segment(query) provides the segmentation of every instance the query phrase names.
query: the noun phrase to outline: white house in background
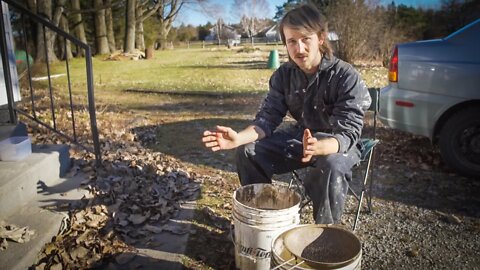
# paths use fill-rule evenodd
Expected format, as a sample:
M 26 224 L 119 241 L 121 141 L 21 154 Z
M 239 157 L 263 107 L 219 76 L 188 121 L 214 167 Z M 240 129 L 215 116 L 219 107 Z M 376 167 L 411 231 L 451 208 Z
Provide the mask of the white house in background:
M 221 28 L 220 39 L 225 40 L 225 39 L 230 40 L 240 43 L 240 41 L 241 35 L 231 26 L 224 24 L 222 24 L 220 28 Z M 207 41 L 214 41 L 218 40 L 218 31 L 216 23 L 214 26 L 209 29 L 210 34 L 205 37 L 206 42 Z
M 331 41 L 338 41 L 339 39 L 339 38 L 336 32 L 329 32 L 327 36 L 328 40 Z
M 281 40 L 280 33 L 279 35 L 278 28 L 278 24 L 274 24 L 274 25 L 269 27 L 265 32 L 265 36 L 267 40 L 267 42 L 277 42 Z

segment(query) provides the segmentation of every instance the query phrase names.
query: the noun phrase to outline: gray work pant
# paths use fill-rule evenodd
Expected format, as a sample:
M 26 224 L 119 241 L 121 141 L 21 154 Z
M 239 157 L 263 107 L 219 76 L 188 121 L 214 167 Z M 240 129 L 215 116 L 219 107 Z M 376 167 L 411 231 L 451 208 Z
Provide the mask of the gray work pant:
M 271 183 L 271 177 L 275 174 L 281 174 L 308 167 L 304 183 L 306 192 L 313 202 L 313 216 L 317 224 L 331 224 L 340 222 L 351 176 L 352 167 L 359 162 L 360 151 L 355 146 L 346 154 L 336 153 L 324 156 L 315 156 L 309 163 L 303 163 L 301 159 L 303 155 L 302 139 L 304 128 L 292 125 L 275 131 L 272 135 L 263 139 L 237 148 L 236 159 L 237 171 L 242 185 L 258 183 Z M 318 138 L 322 133 L 313 133 Z

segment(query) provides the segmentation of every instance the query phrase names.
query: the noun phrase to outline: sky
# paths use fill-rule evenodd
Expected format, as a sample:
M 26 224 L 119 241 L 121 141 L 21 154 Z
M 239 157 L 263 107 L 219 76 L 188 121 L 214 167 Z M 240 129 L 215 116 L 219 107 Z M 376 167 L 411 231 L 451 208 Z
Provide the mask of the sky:
M 211 15 L 207 15 L 203 8 L 197 5 L 184 5 L 174 23 L 174 27 L 183 24 L 187 25 L 190 24 L 195 26 L 204 25 L 208 22 L 215 22 L 219 14 L 227 24 L 234 23 L 238 23 L 239 19 L 237 18 L 232 18 L 234 8 L 233 5 L 234 0 L 210 0 L 211 3 L 221 7 L 224 11 Z M 394 0 L 396 5 L 403 4 L 408 6 L 428 8 L 438 8 L 441 4 L 441 0 Z M 276 11 L 276 6 L 280 6 L 287 1 L 285 0 L 267 0 L 269 7 L 264 11 L 266 18 L 274 18 Z M 381 3 L 388 4 L 392 2 L 392 0 L 380 0 Z

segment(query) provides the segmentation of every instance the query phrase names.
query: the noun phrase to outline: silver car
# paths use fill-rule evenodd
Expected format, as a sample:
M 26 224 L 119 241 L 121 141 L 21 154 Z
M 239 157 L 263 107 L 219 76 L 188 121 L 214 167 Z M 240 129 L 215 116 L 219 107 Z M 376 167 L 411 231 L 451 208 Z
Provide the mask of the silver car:
M 389 85 L 380 91 L 380 106 L 379 117 L 383 123 L 393 128 L 428 137 L 434 143 L 439 145 L 441 154 L 445 162 L 462 174 L 476 177 L 480 177 L 480 18 L 445 38 L 440 39 L 399 44 L 395 47 L 390 63 L 389 74 Z

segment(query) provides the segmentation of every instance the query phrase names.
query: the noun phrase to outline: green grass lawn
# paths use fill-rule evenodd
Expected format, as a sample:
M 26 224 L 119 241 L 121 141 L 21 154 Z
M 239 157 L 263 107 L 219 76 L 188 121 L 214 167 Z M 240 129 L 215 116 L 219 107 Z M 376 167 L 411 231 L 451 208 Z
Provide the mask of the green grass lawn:
M 204 49 L 183 49 L 159 51 L 155 51 L 153 59 L 133 61 L 119 61 L 105 60 L 107 56 L 99 56 L 94 58 L 93 62 L 95 91 L 104 93 L 106 91 L 120 91 L 130 89 L 140 90 L 185 92 L 200 91 L 246 92 L 256 92 L 268 90 L 268 80 L 273 71 L 267 68 L 268 56 L 271 49 L 283 50 L 282 46 L 265 46 L 251 52 L 242 52 L 241 48 L 229 49 L 218 48 Z M 85 80 L 85 67 L 83 59 L 75 59 L 70 61 L 70 73 L 75 82 L 72 84 L 79 88 Z M 65 62 L 52 65 L 52 74 L 66 73 Z M 65 77 L 56 80 L 60 84 L 65 83 Z
M 206 149 L 201 145 L 199 139 L 203 130 L 212 128 L 218 124 L 230 126 L 238 130 L 249 124 L 268 89 L 268 82 L 273 70 L 267 68 L 268 57 L 271 50 L 275 48 L 279 51 L 281 62 L 287 61 L 286 52 L 283 46 L 272 46 L 250 48 L 236 47 L 232 49 L 217 47 L 155 51 L 153 60 L 124 60 L 120 61 L 106 60 L 109 56 L 98 56 L 93 59 L 94 87 L 100 133 L 106 132 L 106 127 L 116 120 L 122 123 L 131 123 L 131 119 L 146 118 L 152 125 L 159 126 L 157 139 L 160 143 L 153 146 L 155 150 L 175 156 L 194 163 L 199 155 L 208 159 L 212 154 L 205 156 Z M 83 114 L 76 114 L 78 119 L 85 119 L 85 125 L 88 125 L 86 111 L 86 76 L 85 59 L 73 59 L 68 62 L 75 103 L 81 105 Z M 378 66 L 361 65 L 357 67 L 369 87 L 380 87 L 385 84 L 386 69 Z M 68 88 L 66 76 L 51 79 L 54 90 L 54 96 L 59 96 L 55 102 L 66 103 L 68 99 L 67 92 Z M 66 62 L 59 62 L 51 65 L 51 74 L 67 74 Z M 46 67 L 37 67 L 38 72 L 35 76 L 45 75 Z M 35 82 L 36 87 L 46 88 L 48 81 Z M 213 155 L 220 160 L 226 158 L 218 154 Z M 179 138 L 178 134 L 187 133 L 189 136 Z M 44 102 L 44 108 L 48 108 L 49 103 Z M 57 116 L 63 114 L 58 111 Z
M 97 102 L 115 103 L 127 107 L 131 104 L 135 108 L 140 104 L 149 101 L 141 101 L 124 96 L 125 90 L 141 92 L 176 93 L 203 93 L 207 94 L 264 93 L 268 90 L 268 82 L 273 70 L 267 68 L 269 52 L 273 49 L 279 50 L 281 63 L 287 61 L 285 47 L 278 45 L 252 47 L 235 47 L 231 50 L 224 47 L 217 47 L 155 51 L 153 59 L 145 60 L 124 60 L 120 61 L 106 60 L 109 56 L 96 56 L 93 60 L 94 89 Z M 69 63 L 69 71 L 71 79 L 71 87 L 74 93 L 85 96 L 86 90 L 86 68 L 84 59 L 71 59 Z M 386 69 L 378 68 L 372 72 L 372 68 L 359 66 L 358 68 L 369 87 L 380 87 L 386 84 Z M 66 76 L 52 79 L 52 85 L 64 93 L 68 89 Z M 67 74 L 65 62 L 59 62 L 51 65 L 51 74 Z M 46 67 L 40 67 L 38 77 L 46 73 Z M 44 88 L 48 81 L 44 81 L 36 83 Z

